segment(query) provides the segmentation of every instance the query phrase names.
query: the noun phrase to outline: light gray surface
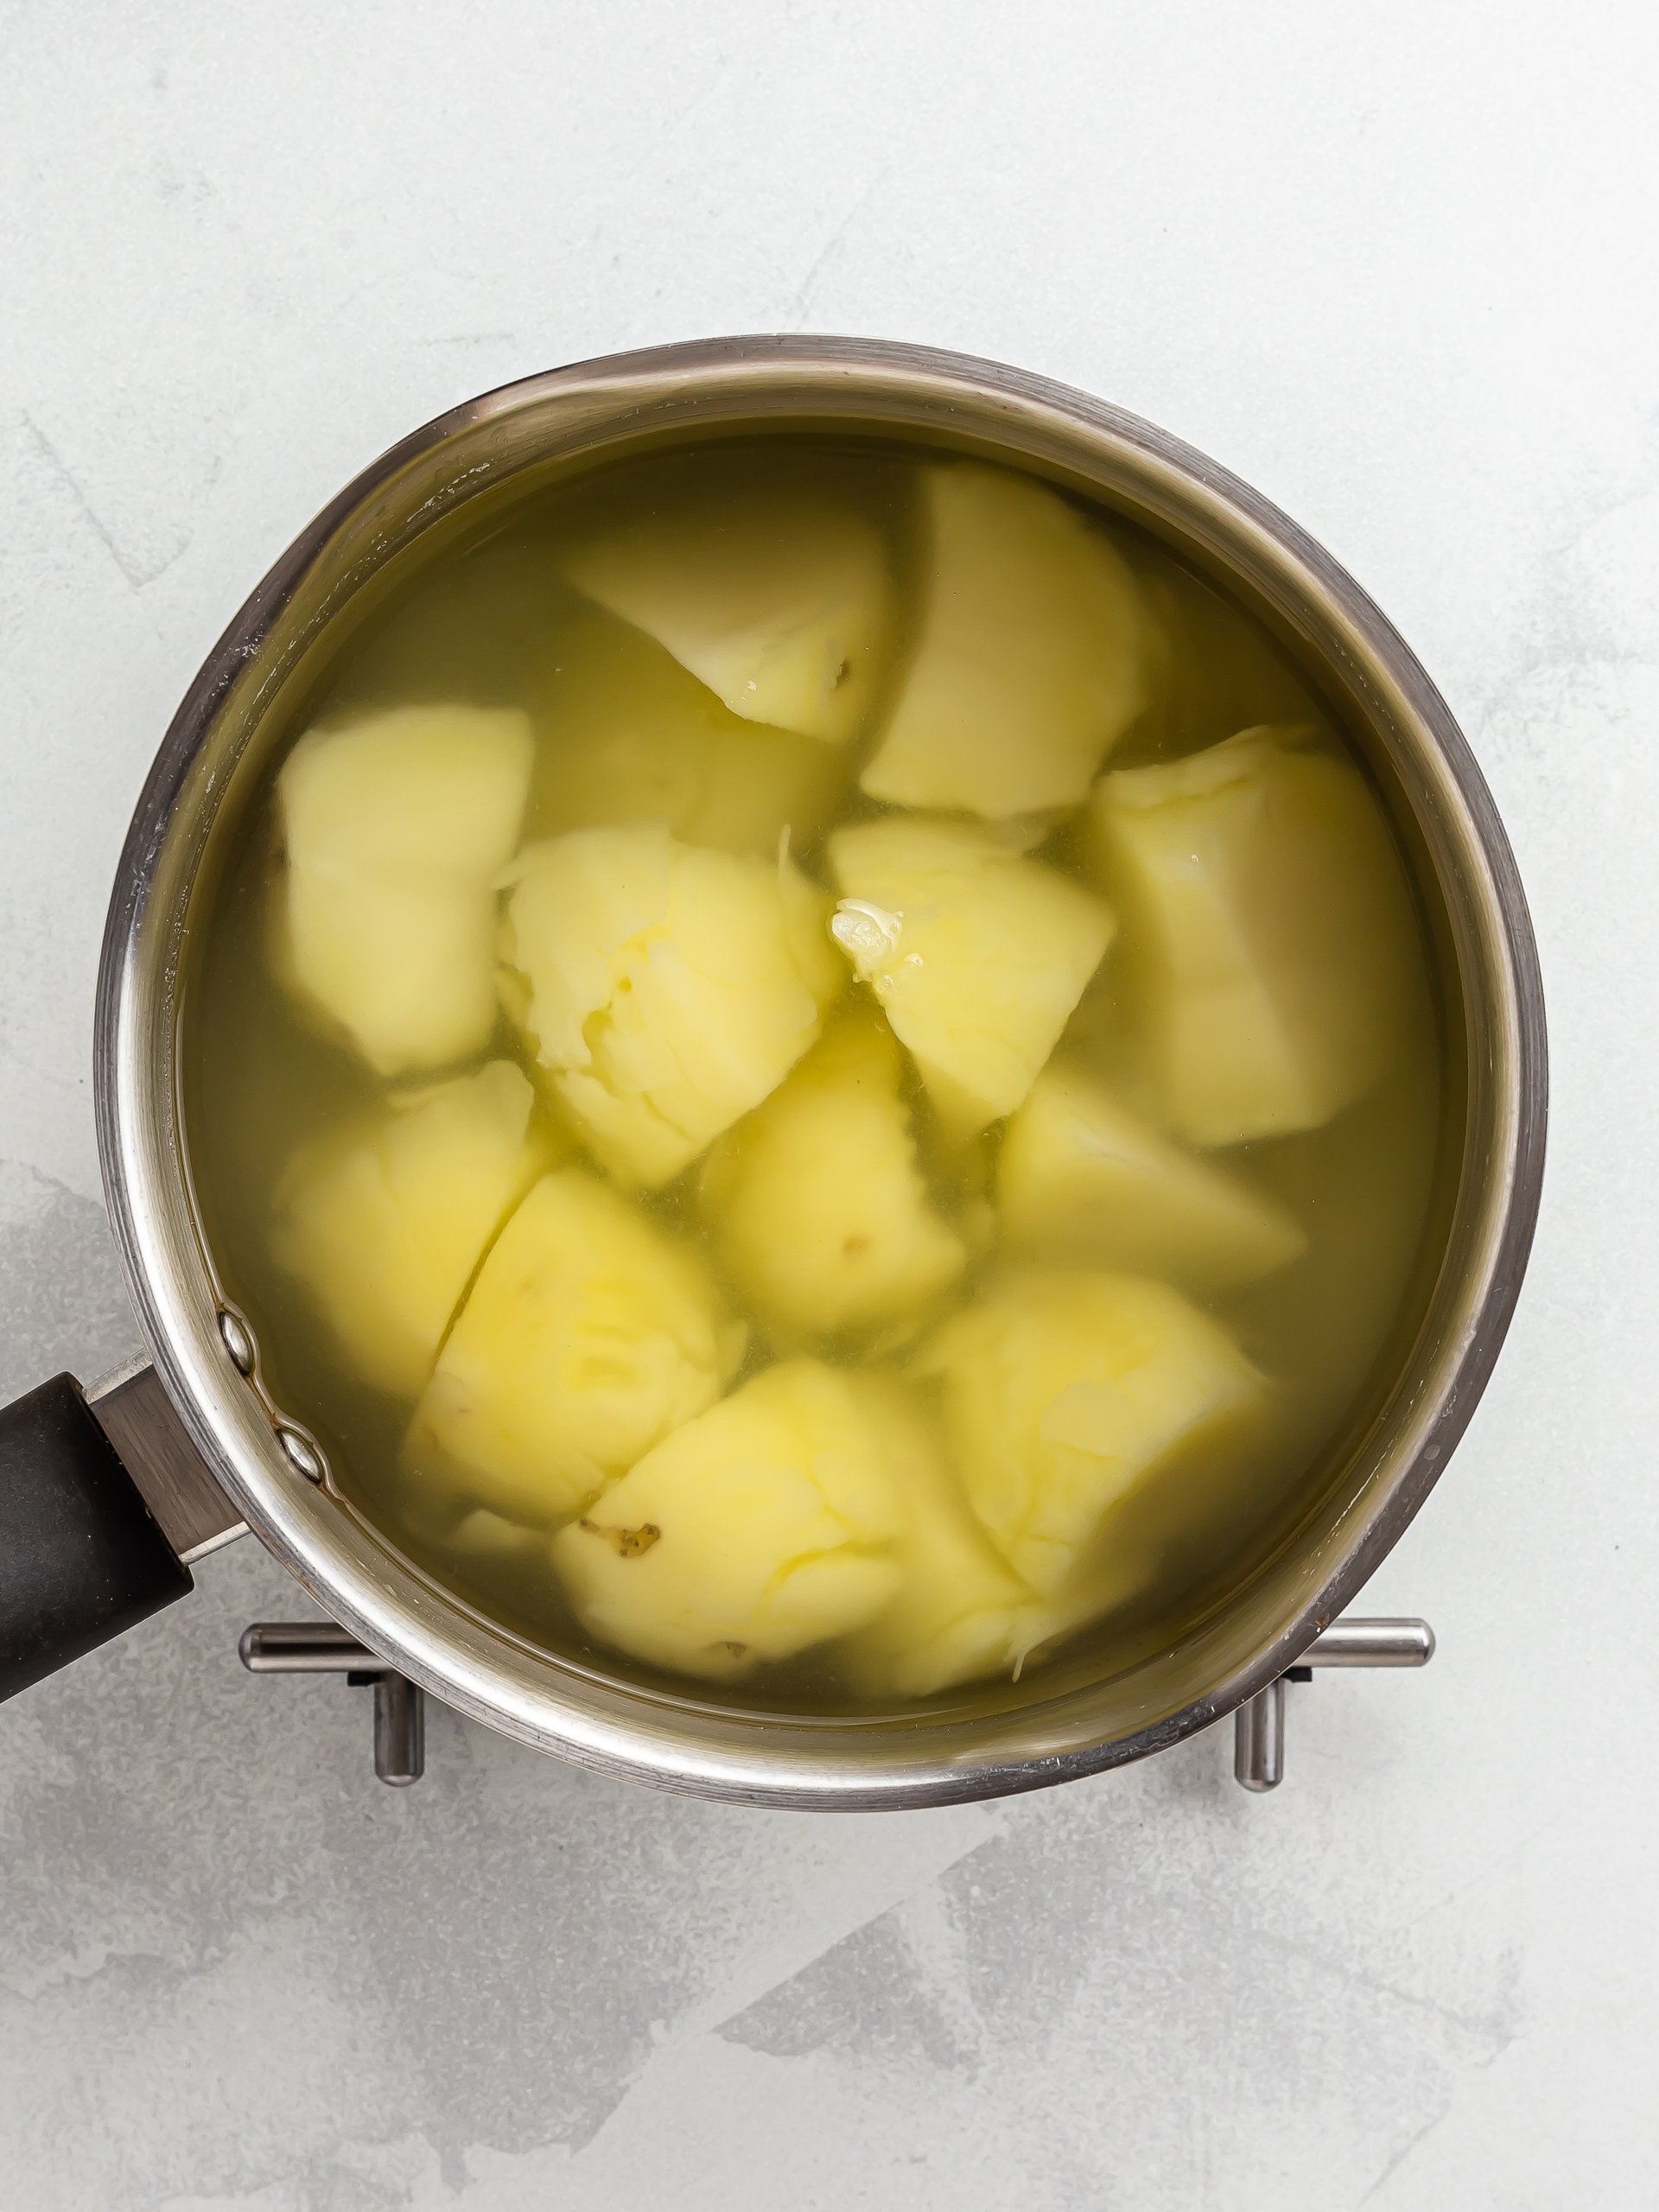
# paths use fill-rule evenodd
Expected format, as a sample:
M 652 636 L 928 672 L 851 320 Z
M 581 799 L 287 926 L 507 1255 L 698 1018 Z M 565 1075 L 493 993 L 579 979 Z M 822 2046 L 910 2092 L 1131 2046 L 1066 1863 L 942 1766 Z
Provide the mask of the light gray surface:
M 1651 13 L 1624 6 L 1192 9 L 742 4 L 255 9 L 0 7 L 4 530 L 0 572 L 0 1382 L 111 1363 L 131 1341 L 99 1211 L 88 1090 L 91 992 L 105 889 L 130 805 L 170 709 L 224 620 L 289 537 L 370 453 L 459 397 L 521 372 L 620 346 L 738 328 L 833 328 L 960 346 L 1068 378 L 1153 416 L 1236 467 L 1332 545 L 1402 626 L 1462 715 L 1510 823 L 1538 919 L 1556 1052 L 1553 1164 L 1532 1281 L 1499 1377 L 1435 1500 L 1367 1594 L 1367 1610 L 1427 1614 L 1441 1647 L 1426 1675 L 1331 1677 L 1291 1693 L 1288 1782 L 1267 1801 L 1235 1789 L 1224 1733 L 1129 1774 L 1001 1808 L 829 1821 L 674 1803 L 568 1773 L 433 1711 L 428 1780 L 403 1796 L 372 1780 L 366 1693 L 243 1675 L 233 1646 L 248 1619 L 306 1610 L 279 1570 L 246 1543 L 206 1563 L 197 1599 L 0 1712 L 0 2198 L 34 2212 L 621 2212 L 625 2209 L 1274 2212 L 1293 2201 L 1409 2212 L 1648 2208 L 1658 2194 L 1659 1908 L 1652 1883 L 1656 1400 L 1659 517 Z

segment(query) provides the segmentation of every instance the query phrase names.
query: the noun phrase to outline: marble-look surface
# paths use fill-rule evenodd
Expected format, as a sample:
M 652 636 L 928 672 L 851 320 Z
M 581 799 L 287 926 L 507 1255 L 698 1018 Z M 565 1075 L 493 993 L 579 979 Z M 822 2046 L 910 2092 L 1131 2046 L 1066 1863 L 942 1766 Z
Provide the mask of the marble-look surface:
M 1001 1807 L 846 1821 L 747 1814 L 654 1797 L 562 1770 L 435 1709 L 427 1782 L 398 1796 L 372 1777 L 365 1697 L 336 1682 L 251 1680 L 233 1649 L 246 1620 L 302 1611 L 293 1585 L 251 1541 L 207 1563 L 196 1598 L 0 1712 L 0 2200 L 22 2212 L 713 2212 L 1276 2211 L 1294 2202 L 1390 2212 L 1634 2212 L 1659 2200 L 1655 1764 L 1659 1113 L 1659 391 L 1652 11 L 1610 4 L 1191 7 L 729 0 L 643 4 L 9 4 L 0 5 L 0 1385 L 110 1365 L 134 1343 L 100 1205 L 88 1088 L 92 975 L 108 880 L 140 779 L 175 702 L 229 613 L 290 536 L 368 455 L 463 395 L 552 363 L 682 335 L 795 327 L 925 340 L 1022 363 L 1135 407 L 1228 461 L 1325 540 L 1402 625 L 1464 719 L 1512 832 L 1540 927 L 1556 1058 L 1552 1169 L 1530 1285 L 1503 1367 L 1442 1489 L 1370 1589 L 1368 1609 L 1427 1613 L 1441 1648 L 1426 1675 L 1329 1677 L 1293 1693 L 1289 1780 L 1262 1802 L 1232 1786 L 1226 1731 L 1122 1776 Z

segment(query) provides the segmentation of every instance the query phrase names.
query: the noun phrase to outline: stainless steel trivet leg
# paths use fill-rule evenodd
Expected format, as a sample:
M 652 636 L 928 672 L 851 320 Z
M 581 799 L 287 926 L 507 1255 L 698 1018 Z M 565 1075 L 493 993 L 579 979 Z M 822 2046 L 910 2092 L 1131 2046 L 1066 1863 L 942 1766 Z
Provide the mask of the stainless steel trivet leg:
M 1421 1619 L 1366 1619 L 1344 1618 L 1332 1624 L 1303 1654 L 1300 1662 L 1236 1711 L 1235 1777 L 1243 1788 L 1260 1794 L 1278 1787 L 1283 1775 L 1286 1682 L 1311 1680 L 1313 1668 L 1421 1667 L 1433 1656 L 1436 1643 L 1431 1627 Z
M 397 1787 L 418 1781 L 424 1767 L 424 1697 L 419 1687 L 388 1667 L 371 1650 L 338 1625 L 326 1623 L 254 1624 L 244 1632 L 238 1649 L 244 1666 L 254 1673 L 345 1673 L 351 1687 L 372 1686 L 374 1693 L 374 1751 L 376 1773 L 382 1781 Z

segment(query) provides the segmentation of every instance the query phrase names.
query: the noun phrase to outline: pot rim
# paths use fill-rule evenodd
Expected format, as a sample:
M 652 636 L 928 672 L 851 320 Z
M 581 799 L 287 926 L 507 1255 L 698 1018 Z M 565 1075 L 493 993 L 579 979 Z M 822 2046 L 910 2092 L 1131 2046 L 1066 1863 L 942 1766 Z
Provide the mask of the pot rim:
M 1345 570 L 1268 500 L 1201 454 L 1136 416 L 1064 385 L 986 360 L 896 343 L 785 335 L 696 341 L 606 357 L 518 380 L 448 410 L 398 442 L 330 501 L 257 585 L 188 689 L 146 779 L 117 872 L 101 957 L 96 1013 L 95 1098 L 105 1192 L 132 1298 L 158 1372 L 201 1455 L 256 1531 L 333 1617 L 428 1691 L 519 1740 L 604 1772 L 723 1801 L 822 1809 L 923 1806 L 1039 1788 L 1141 1758 L 1211 1725 L 1281 1674 L 1353 1597 L 1409 1523 L 1464 1430 L 1495 1363 L 1518 1295 L 1540 1203 L 1547 1114 L 1547 1052 L 1541 982 L 1524 894 L 1491 792 L 1448 708 L 1400 635 Z M 238 713 L 249 737 L 278 677 L 260 658 L 346 548 L 334 597 L 318 599 L 308 639 L 399 543 L 391 518 L 420 469 L 452 448 L 472 464 L 404 520 L 404 541 L 530 462 L 511 441 L 534 417 L 564 425 L 573 454 L 668 428 L 782 419 L 924 430 L 1064 473 L 1198 550 L 1269 596 L 1382 735 L 1426 841 L 1450 912 L 1470 1028 L 1468 1133 L 1446 1265 L 1430 1303 L 1440 1333 L 1395 1387 L 1389 1434 L 1268 1620 L 1217 1641 L 1214 1682 L 1166 1710 L 1149 1697 L 1138 1726 L 1091 1732 L 1086 1688 L 1006 1714 L 854 1726 L 722 1712 L 642 1692 L 524 1649 L 444 1599 L 299 1473 L 277 1441 L 272 1407 L 231 1363 L 217 1325 L 219 1298 L 195 1232 L 171 1078 L 181 929 L 207 837 L 239 750 L 224 734 Z

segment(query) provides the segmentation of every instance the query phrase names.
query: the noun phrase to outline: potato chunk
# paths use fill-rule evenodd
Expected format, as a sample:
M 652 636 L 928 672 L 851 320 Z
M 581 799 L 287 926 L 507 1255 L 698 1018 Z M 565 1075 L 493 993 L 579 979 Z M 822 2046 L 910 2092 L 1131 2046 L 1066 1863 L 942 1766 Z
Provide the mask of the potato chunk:
M 861 779 L 867 793 L 893 804 L 1001 817 L 1081 803 L 1106 753 L 1145 707 L 1147 610 L 1133 574 L 1105 535 L 1052 491 L 1010 471 L 971 462 L 925 466 L 919 475 L 928 549 L 928 576 L 918 641 L 877 748 Z
M 1264 1406 L 1267 1386 L 1223 1329 L 1171 1288 L 1145 1279 L 1076 1271 L 1015 1274 L 944 1325 L 917 1360 L 918 1372 L 942 1376 L 946 1432 L 975 1513 L 1016 1573 L 1039 1594 L 1057 1594 L 1084 1568 L 1109 1512 L 1154 1474 L 1163 1477 L 1236 1446 Z
M 900 1573 L 889 1549 L 902 1532 L 902 1514 L 879 1438 L 845 1377 L 816 1360 L 795 1359 L 773 1366 L 652 1450 L 584 1516 L 555 1537 L 552 1555 L 581 1620 L 594 1634 L 646 1661 L 704 1677 L 731 1677 L 857 1627 L 892 1597 Z
M 586 1173 L 565 1168 L 537 1183 L 497 1240 L 447 1341 L 404 1445 L 404 1466 L 425 1486 L 467 1497 L 517 1522 L 546 1526 L 582 1509 L 613 1478 L 718 1397 L 741 1356 L 741 1332 L 730 1322 L 702 1260 Z
M 1040 1598 L 1013 1572 L 969 1508 L 960 1478 L 949 1461 L 937 1414 L 919 1388 L 880 1370 L 865 1370 L 848 1377 L 867 1416 L 877 1428 L 899 1494 L 906 1524 L 897 1554 L 902 1580 L 892 1599 L 868 1624 L 847 1639 L 838 1656 L 850 1684 L 868 1696 L 925 1697 L 957 1684 L 999 1675 L 1019 1675 L 1032 1656 L 1119 1605 L 1148 1579 L 1148 1561 L 1138 1554 L 1114 1554 L 1068 1578 L 1058 1592 Z
M 1112 913 L 1103 902 L 1041 864 L 1025 858 L 992 831 L 957 823 L 895 816 L 843 829 L 830 839 L 830 857 L 842 897 L 831 927 L 861 980 L 871 985 L 895 1033 L 912 1052 L 946 1132 L 964 1141 L 1020 1104 L 1115 932 Z
M 880 534 L 861 515 L 826 492 L 703 480 L 692 476 L 654 504 L 645 517 L 596 536 L 568 556 L 565 573 L 586 595 L 655 638 L 738 716 L 838 743 L 855 735 L 865 716 L 884 658 L 891 618 L 890 564 Z
M 765 1316 L 788 1329 L 823 1334 L 891 1322 L 935 1296 L 961 1273 L 966 1248 L 934 1210 L 916 1164 L 908 1109 L 899 1096 L 900 1054 L 889 1030 L 874 1009 L 855 1006 L 841 1015 L 776 1092 L 719 1141 L 703 1165 L 700 1185 L 701 1211 L 713 1226 L 720 1257 Z
M 515 849 L 531 772 L 532 747 L 529 719 L 518 711 L 451 705 L 392 709 L 340 730 L 312 730 L 296 745 L 276 779 L 276 799 L 287 860 L 275 918 L 274 964 L 286 988 L 337 1028 L 383 1076 L 440 1067 L 485 1049 L 498 1017 L 494 982 L 495 874 Z
M 1406 880 L 1380 808 L 1354 767 L 1294 732 L 1255 728 L 1173 765 L 1116 772 L 1101 779 L 1091 808 L 1100 863 L 1136 950 L 1134 978 L 1165 1108 L 1175 1128 L 1196 1144 L 1223 1145 L 1317 1128 L 1368 1090 L 1395 1058 L 1416 983 L 1416 934 Z
M 527 1078 L 510 1061 L 494 1061 L 474 1076 L 391 1100 L 390 1110 L 338 1138 L 304 1148 L 291 1161 L 277 1187 L 272 1245 L 278 1265 L 301 1282 L 332 1328 L 347 1361 L 365 1382 L 413 1399 L 426 1383 L 442 1336 L 476 1263 L 501 1222 L 552 1159 L 550 1140 L 529 1132 L 534 1095 Z
M 851 770 L 844 753 L 798 733 L 740 718 L 651 636 L 597 607 L 581 601 L 559 628 L 556 662 L 537 699 L 541 737 L 526 823 L 525 836 L 541 839 L 581 827 L 657 820 L 689 843 L 773 857 L 785 828 L 798 848 L 810 842 L 826 825 Z
M 879 1429 L 900 1499 L 905 1527 L 897 1553 L 901 1579 L 887 1606 L 848 1641 L 841 1657 L 850 1681 L 868 1695 L 926 1696 L 951 1684 L 1009 1669 L 1016 1659 L 1016 1618 L 1034 1603 L 1033 1594 L 994 1548 L 973 1515 L 947 1459 L 937 1421 L 923 1394 L 914 1386 L 870 1370 L 850 1378 L 867 1418 Z
M 579 830 L 524 851 L 509 908 L 507 958 L 528 981 L 524 1026 L 553 1087 L 605 1166 L 627 1185 L 659 1187 L 772 1090 L 818 1035 L 821 1014 L 839 988 L 842 974 L 823 933 L 826 901 L 783 855 L 771 862 L 680 845 L 659 823 Z
M 1257 1280 L 1296 1259 L 1306 1248 L 1306 1237 L 1292 1214 L 1240 1178 L 1169 1141 L 1079 1067 L 1049 1065 L 1039 1076 L 1006 1131 L 997 1167 L 997 1201 L 1003 1236 L 1009 1249 L 1046 1257 L 1083 1260 L 1116 1269 L 1157 1274 L 1198 1291 L 1230 1288 Z

